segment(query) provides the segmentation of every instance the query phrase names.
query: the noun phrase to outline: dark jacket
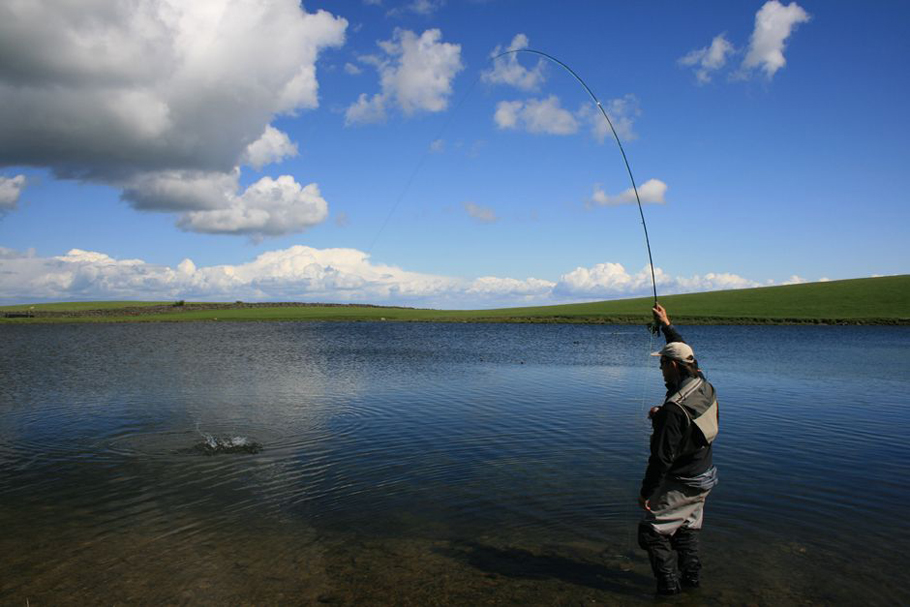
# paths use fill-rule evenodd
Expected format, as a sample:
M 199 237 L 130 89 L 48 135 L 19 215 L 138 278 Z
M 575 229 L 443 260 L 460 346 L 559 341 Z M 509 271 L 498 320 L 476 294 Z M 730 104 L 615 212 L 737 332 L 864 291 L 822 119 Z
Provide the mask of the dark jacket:
M 664 403 L 652 418 L 653 431 L 650 443 L 651 453 L 640 493 L 644 498 L 649 499 L 656 493 L 667 476 L 678 477 L 694 477 L 709 470 L 712 466 L 712 447 L 679 406 Z M 684 341 L 673 325 L 663 328 L 667 343 Z M 705 380 L 703 397 L 714 397 L 714 388 Z M 666 395 L 668 399 L 676 393 L 678 388 L 668 390 Z

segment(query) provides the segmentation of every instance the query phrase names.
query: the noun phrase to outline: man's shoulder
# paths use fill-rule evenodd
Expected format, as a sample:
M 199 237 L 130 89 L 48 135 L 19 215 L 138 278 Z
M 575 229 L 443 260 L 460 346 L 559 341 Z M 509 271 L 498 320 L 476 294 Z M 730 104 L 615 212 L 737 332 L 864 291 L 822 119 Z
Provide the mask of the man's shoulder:
M 666 401 L 658 410 L 654 417 L 662 422 L 666 422 L 687 417 L 681 406 L 671 401 Z

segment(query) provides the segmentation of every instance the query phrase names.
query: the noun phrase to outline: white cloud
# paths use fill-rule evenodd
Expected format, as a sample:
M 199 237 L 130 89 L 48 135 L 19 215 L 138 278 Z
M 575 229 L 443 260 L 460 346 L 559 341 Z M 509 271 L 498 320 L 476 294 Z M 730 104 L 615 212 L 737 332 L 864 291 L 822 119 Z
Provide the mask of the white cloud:
M 445 5 L 445 0 L 415 0 L 405 7 L 405 8 L 415 13 L 427 16 L 431 15 Z
M 555 288 L 557 291 L 570 295 L 579 295 L 587 297 L 596 296 L 606 297 L 620 295 L 626 293 L 638 293 L 646 286 L 650 286 L 650 273 L 646 276 L 641 273 L 637 277 L 628 274 L 622 265 L 617 263 L 600 263 L 590 268 L 578 267 L 574 270 L 561 276 Z
M 681 65 L 693 67 L 698 83 L 703 84 L 711 82 L 711 74 L 725 66 L 727 61 L 727 57 L 735 52 L 734 46 L 727 39 L 723 33 L 714 37 L 711 43 L 708 47 L 691 51 L 686 55 L 678 60 Z
M 592 136 L 601 143 L 608 137 L 613 138 L 609 126 L 598 108 L 588 103 L 584 104 L 574 113 L 561 107 L 561 102 L 557 96 L 551 95 L 543 99 L 532 98 L 525 100 L 501 101 L 497 104 L 493 119 L 499 129 L 521 130 L 538 134 L 569 135 L 577 133 L 582 123 L 590 126 Z M 637 135 L 633 129 L 634 119 L 642 113 L 636 96 L 630 94 L 620 98 L 608 100 L 603 106 L 622 142 L 636 139 Z
M 324 221 L 328 215 L 328 204 L 322 197 L 317 184 L 313 183 L 303 187 L 290 176 L 284 175 L 275 179 L 264 177 L 250 186 L 240 195 L 231 197 L 230 207 L 192 211 L 183 214 L 177 224 L 184 230 L 210 233 L 249 235 L 255 239 L 303 231 Z
M 784 282 L 780 283 L 781 285 L 785 285 L 800 284 L 808 282 L 807 280 L 799 276 L 794 274 Z
M 432 153 L 443 153 L 445 150 L 445 141 L 442 139 L 437 139 L 430 143 L 429 150 Z
M 488 276 L 478 278 L 470 282 L 467 286 L 466 292 L 470 295 L 476 295 L 517 298 L 521 299 L 548 297 L 557 283 L 535 278 L 528 278 L 523 280 L 508 278 L 501 278 Z
M 386 109 L 386 97 L 381 94 L 375 94 L 369 98 L 366 93 L 361 93 L 356 102 L 347 108 L 345 115 L 345 122 L 346 126 L 357 124 L 368 124 L 385 122 L 387 118 Z
M 366 252 L 346 248 L 318 249 L 300 245 L 263 253 L 245 264 L 199 267 L 190 259 L 184 259 L 174 268 L 134 259 L 118 260 L 104 253 L 73 249 L 62 256 L 39 258 L 31 251 L 22 253 L 0 247 L 0 300 L 21 301 L 92 299 L 134 299 L 167 300 L 172 299 L 317 301 L 415 305 L 444 308 L 538 305 L 648 295 L 652 290 L 650 269 L 646 266 L 636 273 L 628 273 L 621 264 L 608 262 L 575 269 L 560 276 L 556 282 L 537 278 L 518 279 L 492 276 L 469 279 L 419 273 L 372 261 Z M 709 273 L 687 277 L 673 277 L 656 267 L 655 272 L 659 293 L 666 294 L 755 287 L 764 285 L 732 273 Z
M 652 279 L 649 265 L 634 274 L 629 274 L 620 263 L 601 263 L 589 268 L 579 267 L 561 277 L 554 288 L 554 295 L 561 296 L 591 299 L 636 296 L 642 296 L 652 292 Z M 762 286 L 757 282 L 729 273 L 710 273 L 688 277 L 671 277 L 659 268 L 655 268 L 655 279 L 660 293 L 666 294 L 747 288 Z
M 405 271 L 396 267 L 370 262 L 368 254 L 352 249 L 316 249 L 304 246 L 264 253 L 246 264 L 199 267 L 187 258 L 175 268 L 133 260 L 116 260 L 103 253 L 74 249 L 62 256 L 46 258 L 0 255 L 0 299 L 134 298 L 173 299 L 190 297 L 233 300 L 240 298 L 247 300 L 272 299 L 322 301 L 407 301 L 452 292 L 459 280 Z
M 519 115 L 524 105 L 523 101 L 500 101 L 497 105 L 494 115 L 494 121 L 499 129 L 514 129 L 518 127 Z
M 296 0 L 213 0 L 206 2 L 184 2 L 176 0 L 136 0 L 129 2 L 59 2 L 52 0 L 34 0 L 20 3 L 4 3 L 0 11 L 0 112 L 0 165 L 31 165 L 51 168 L 58 177 L 84 179 L 126 188 L 150 174 L 221 174 L 222 181 L 231 179 L 233 168 L 245 162 L 261 165 L 293 154 L 294 145 L 270 125 L 275 116 L 318 107 L 316 63 L 321 51 L 344 44 L 347 22 L 323 10 L 308 14 Z M 178 199 L 159 203 L 157 210 L 187 210 Z
M 244 162 L 260 170 L 264 165 L 280 161 L 287 157 L 293 157 L 299 153 L 297 145 L 291 141 L 287 134 L 273 127 L 268 125 L 260 138 L 248 146 L 244 155 Z
M 358 75 L 363 72 L 361 68 L 347 61 L 344 66 L 344 70 L 347 74 L 352 75 Z
M 432 15 L 446 5 L 446 0 L 413 0 L 403 5 L 391 8 L 386 13 L 387 16 L 396 17 L 400 17 L 408 13 L 418 14 L 424 17 L 432 16 Z M 383 3 L 379 0 L 368 2 L 370 4 L 380 5 Z
M 169 0 L 137 0 L 133 2 L 60 3 L 50 0 L 35 0 L 25 3 L 5 3 L 0 20 L 0 118 L 0 163 L 48 166 L 64 176 L 119 177 L 125 172 L 167 169 L 228 170 L 237 165 L 248 145 L 258 139 L 274 115 L 318 106 L 315 64 L 321 50 L 343 44 L 347 22 L 326 12 L 305 13 L 296 0 L 217 0 L 210 2 L 181 2 Z
M 748 51 L 741 67 L 743 77 L 754 69 L 761 69 L 769 79 L 787 63 L 783 53 L 786 41 L 799 24 L 809 21 L 810 15 L 795 2 L 785 6 L 777 0 L 770 0 L 756 13 L 754 30 L 751 37 Z
M 708 273 L 703 275 L 696 275 L 690 278 L 679 277 L 674 279 L 667 278 L 663 284 L 663 288 L 668 288 L 675 292 L 694 292 L 750 288 L 763 286 L 758 282 L 730 273 Z
M 442 33 L 437 29 L 429 29 L 419 36 L 408 30 L 396 29 L 392 40 L 378 42 L 385 55 L 361 57 L 361 61 L 374 65 L 380 76 L 381 92 L 370 96 L 364 93 L 346 111 L 346 125 L 381 122 L 386 119 L 386 108 L 394 104 L 407 116 L 420 112 L 439 112 L 447 109 L 454 77 L 463 69 L 460 45 L 441 42 Z
M 20 174 L 13 177 L 4 177 L 0 176 L 0 213 L 11 210 L 16 208 L 21 192 L 26 185 L 26 177 Z
M 490 54 L 493 64 L 492 68 L 485 70 L 482 74 L 482 81 L 494 84 L 506 84 L 527 91 L 534 91 L 545 81 L 545 61 L 542 57 L 538 59 L 534 68 L 528 69 L 521 65 L 518 59 L 519 53 L 511 53 L 507 55 L 500 56 L 503 52 L 512 51 L 528 48 L 529 40 L 525 34 L 519 33 L 513 39 L 505 51 L 498 44 Z
M 787 41 L 799 24 L 810 21 L 810 15 L 794 1 L 785 6 L 778 0 L 769 0 L 756 12 L 754 28 L 744 58 L 738 69 L 729 76 L 733 80 L 743 80 L 751 78 L 757 70 L 762 70 L 769 81 L 786 63 L 784 53 Z M 732 56 L 739 53 L 732 43 L 726 39 L 726 35 L 722 33 L 714 37 L 709 46 L 691 51 L 678 60 L 679 64 L 693 69 L 698 83 L 703 84 L 710 82 L 714 74 L 725 67 Z
M 469 216 L 480 223 L 493 223 L 499 220 L 492 208 L 479 205 L 472 202 L 464 202 L 463 206 Z
M 621 141 L 632 141 L 638 138 L 634 130 L 634 120 L 642 114 L 637 97 L 632 94 L 628 94 L 623 97 L 609 100 L 602 104 L 617 134 Z M 608 124 L 600 110 L 590 104 L 584 104 L 577 113 L 580 120 L 587 121 L 591 126 L 591 133 L 597 141 L 603 143 L 606 138 L 613 138 Z
M 597 206 L 612 206 L 626 204 L 636 204 L 636 200 L 635 191 L 631 187 L 619 194 L 614 196 L 609 195 L 604 192 L 599 184 L 595 184 L 593 193 L 587 204 L 588 207 Z M 660 180 L 652 178 L 643 183 L 638 186 L 639 197 L 642 203 L 666 204 L 665 195 L 668 188 L 667 184 Z
M 560 101 L 554 94 L 544 99 L 529 99 L 525 101 L 503 101 L 498 103 L 494 116 L 494 121 L 499 129 L 519 129 L 534 133 L 541 133 L 559 135 L 569 135 L 578 131 L 578 122 L 574 115 L 560 106 Z
M 317 183 L 302 186 L 287 174 L 276 179 L 265 176 L 240 193 L 239 169 L 231 173 L 216 173 L 173 171 L 146 173 L 135 178 L 125 188 L 123 195 L 136 209 L 179 212 L 177 226 L 184 230 L 208 233 L 247 235 L 254 239 L 303 231 L 324 221 L 328 215 L 328 203 L 322 198 Z

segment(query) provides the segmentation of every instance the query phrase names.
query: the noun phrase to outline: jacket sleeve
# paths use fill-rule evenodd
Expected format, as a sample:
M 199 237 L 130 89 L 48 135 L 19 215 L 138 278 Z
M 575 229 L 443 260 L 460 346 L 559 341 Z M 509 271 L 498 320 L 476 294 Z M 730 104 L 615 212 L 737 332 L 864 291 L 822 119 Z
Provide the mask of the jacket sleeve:
M 676 328 L 676 327 L 672 325 L 667 325 L 662 328 L 666 339 L 667 343 L 679 342 L 686 343 Z
M 682 426 L 684 415 L 681 411 L 672 411 L 679 408 L 672 405 L 668 406 L 664 404 L 655 414 L 653 420 L 653 431 L 651 439 L 651 451 L 646 472 L 641 487 L 640 493 L 643 498 L 650 499 L 664 481 L 678 454 L 684 435 Z

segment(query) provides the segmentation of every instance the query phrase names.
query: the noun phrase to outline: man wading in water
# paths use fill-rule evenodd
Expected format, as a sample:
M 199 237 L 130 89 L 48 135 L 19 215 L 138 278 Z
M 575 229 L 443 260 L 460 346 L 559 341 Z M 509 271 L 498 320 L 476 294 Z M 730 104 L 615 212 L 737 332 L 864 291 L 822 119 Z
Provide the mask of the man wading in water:
M 647 551 L 660 595 L 680 593 L 680 586 L 698 587 L 701 565 L 698 555 L 698 535 L 702 526 L 704 505 L 707 495 L 717 483 L 717 471 L 712 462 L 712 443 L 718 431 L 718 410 L 715 390 L 698 368 L 694 353 L 671 324 L 666 310 L 656 303 L 652 313 L 663 328 L 668 344 L 652 355 L 660 356 L 660 367 L 668 390 L 663 406 L 652 408 L 649 413 L 653 428 L 650 444 L 651 453 L 638 501 L 645 514 L 638 530 L 639 546 Z

